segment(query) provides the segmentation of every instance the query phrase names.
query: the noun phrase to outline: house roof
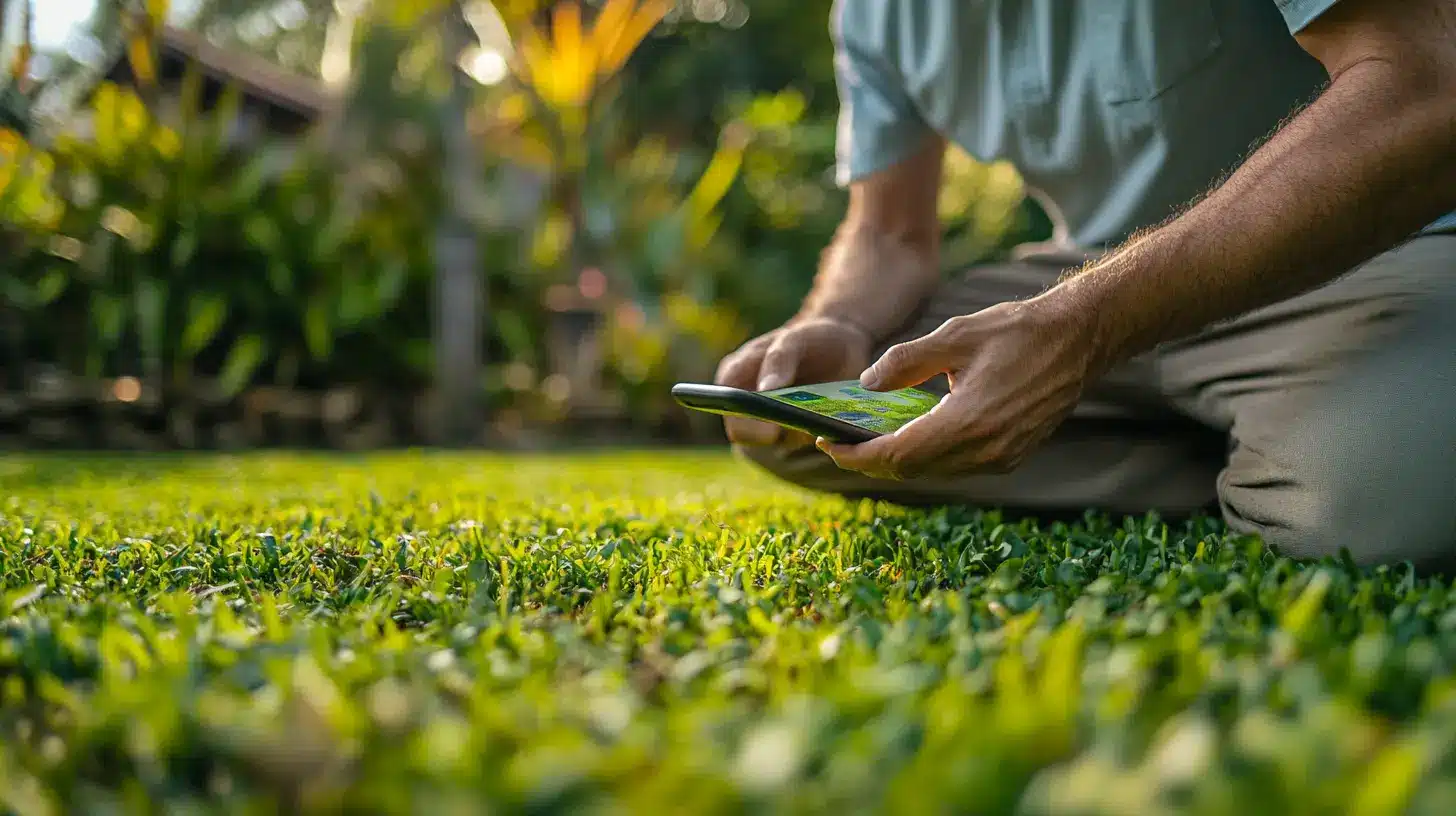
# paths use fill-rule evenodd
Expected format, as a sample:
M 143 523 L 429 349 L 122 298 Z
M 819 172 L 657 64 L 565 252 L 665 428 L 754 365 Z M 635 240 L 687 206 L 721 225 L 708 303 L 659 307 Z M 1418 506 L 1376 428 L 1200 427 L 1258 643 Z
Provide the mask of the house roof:
M 290 72 L 259 56 L 216 46 L 197 33 L 169 26 L 163 30 L 158 42 L 159 60 L 159 74 L 165 78 L 180 77 L 183 65 L 189 63 L 199 66 L 208 78 L 221 83 L 235 85 L 245 94 L 304 118 L 313 119 L 330 110 L 339 101 L 322 82 Z M 121 54 L 106 71 L 106 78 L 114 81 L 134 79 L 129 61 Z

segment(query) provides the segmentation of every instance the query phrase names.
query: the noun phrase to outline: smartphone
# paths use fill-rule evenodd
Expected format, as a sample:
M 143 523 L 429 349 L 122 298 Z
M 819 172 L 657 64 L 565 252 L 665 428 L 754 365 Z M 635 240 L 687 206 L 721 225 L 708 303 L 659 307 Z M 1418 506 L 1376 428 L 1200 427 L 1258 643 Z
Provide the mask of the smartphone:
M 679 404 L 691 409 L 717 414 L 743 417 L 769 422 L 843 444 L 857 444 L 891 433 L 928 411 L 940 402 L 939 396 L 917 388 L 878 392 L 862 388 L 856 380 L 797 386 L 760 392 L 708 384 L 680 383 L 673 387 L 672 395 Z

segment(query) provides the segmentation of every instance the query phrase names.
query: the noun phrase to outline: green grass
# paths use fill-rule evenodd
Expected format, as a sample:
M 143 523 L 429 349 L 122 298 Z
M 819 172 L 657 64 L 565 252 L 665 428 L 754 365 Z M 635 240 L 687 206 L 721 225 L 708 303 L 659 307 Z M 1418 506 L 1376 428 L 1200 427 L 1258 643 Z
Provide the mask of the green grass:
M 176 458 L 0 458 L 0 797 L 13 813 L 334 810 L 429 813 L 1029 812 L 1456 813 L 1456 605 L 1450 585 L 1394 567 L 1358 572 L 1343 563 L 1294 564 L 1204 522 L 1169 528 L 1152 519 L 1041 526 L 968 510 L 917 511 L 795 493 L 722 456 L 646 454 L 524 459 L 456 455 Z

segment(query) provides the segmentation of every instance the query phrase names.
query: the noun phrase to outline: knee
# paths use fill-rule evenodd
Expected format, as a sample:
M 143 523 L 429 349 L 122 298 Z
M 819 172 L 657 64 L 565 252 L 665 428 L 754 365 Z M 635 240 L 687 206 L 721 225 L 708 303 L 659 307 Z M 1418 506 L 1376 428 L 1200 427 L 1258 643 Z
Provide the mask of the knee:
M 1282 555 L 1302 559 L 1337 557 L 1345 550 L 1359 566 L 1410 563 L 1423 572 L 1448 572 L 1456 567 L 1456 505 L 1449 496 L 1434 495 L 1427 485 L 1375 485 L 1353 473 L 1323 478 L 1294 477 L 1257 486 L 1232 484 L 1220 491 L 1226 516 L 1234 529 L 1259 534 L 1269 546 Z
M 1420 506 L 1413 502 L 1406 502 L 1401 506 L 1371 508 L 1365 514 L 1358 511 L 1363 505 L 1358 502 L 1341 505 L 1333 500 L 1320 503 L 1325 511 L 1322 516 L 1306 518 L 1302 522 L 1277 531 L 1271 542 L 1283 552 L 1307 558 L 1336 557 L 1346 550 L 1357 565 L 1364 566 L 1411 564 L 1421 571 L 1449 573 L 1456 564 L 1456 533 L 1449 522 L 1451 515 L 1446 501 L 1440 506 Z

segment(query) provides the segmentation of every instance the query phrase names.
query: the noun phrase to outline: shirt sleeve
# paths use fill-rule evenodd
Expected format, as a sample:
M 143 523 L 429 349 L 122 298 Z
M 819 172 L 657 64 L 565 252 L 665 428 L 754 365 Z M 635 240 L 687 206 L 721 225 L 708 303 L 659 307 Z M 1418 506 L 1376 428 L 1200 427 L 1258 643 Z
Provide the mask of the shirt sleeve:
M 1312 22 L 1335 5 L 1339 0 L 1275 0 L 1291 34 L 1297 34 Z
M 907 93 L 903 81 L 882 49 L 866 47 L 865 42 L 891 42 L 890 32 L 875 29 L 889 23 L 883 15 L 863 14 L 852 0 L 835 0 L 831 30 L 835 52 L 835 73 L 840 105 L 836 143 L 836 182 L 842 186 L 892 166 L 912 154 L 930 130 Z

